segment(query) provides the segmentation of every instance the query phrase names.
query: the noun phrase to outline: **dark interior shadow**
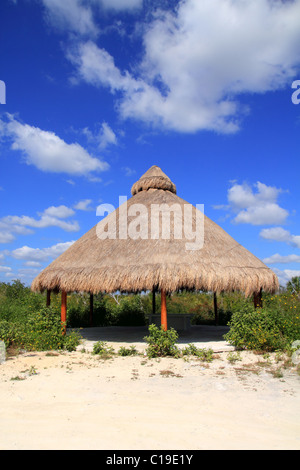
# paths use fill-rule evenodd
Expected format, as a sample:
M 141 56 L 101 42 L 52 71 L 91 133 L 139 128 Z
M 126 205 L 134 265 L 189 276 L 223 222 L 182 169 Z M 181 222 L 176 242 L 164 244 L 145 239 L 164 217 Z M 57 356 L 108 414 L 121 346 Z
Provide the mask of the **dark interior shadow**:
M 149 335 L 148 326 L 129 326 L 125 327 L 121 326 L 112 326 L 110 327 L 97 327 L 83 328 L 79 330 L 80 335 L 82 336 L 83 340 L 90 341 L 118 342 L 119 343 L 145 343 L 144 337 Z M 188 330 L 182 331 L 178 331 L 178 343 L 211 342 L 225 341 L 223 335 L 229 331 L 229 327 L 223 326 L 193 325 Z

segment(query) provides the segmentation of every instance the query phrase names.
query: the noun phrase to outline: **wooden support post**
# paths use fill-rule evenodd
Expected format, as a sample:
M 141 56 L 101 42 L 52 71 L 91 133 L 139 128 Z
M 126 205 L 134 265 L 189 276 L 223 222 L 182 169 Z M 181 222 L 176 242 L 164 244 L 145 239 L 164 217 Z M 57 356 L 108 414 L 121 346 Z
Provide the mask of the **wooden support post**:
M 93 295 L 94 294 L 90 293 L 90 302 L 89 319 L 89 323 L 91 327 L 93 323 Z
M 166 332 L 167 328 L 167 316 L 166 299 L 166 295 L 164 289 L 161 289 L 161 325 Z
M 63 328 L 63 334 L 66 334 L 66 330 L 67 312 L 67 295 L 66 291 L 63 290 L 61 293 L 61 321 Z
M 259 292 L 255 292 L 253 295 L 253 299 L 255 308 L 261 308 L 262 306 L 262 290 L 261 288 Z
M 217 303 L 217 296 L 215 292 L 214 293 L 214 307 L 215 321 L 215 325 L 218 326 L 219 324 L 218 308 Z
M 51 291 L 47 289 L 47 293 L 46 306 L 49 307 L 51 302 Z
M 155 315 L 156 310 L 155 295 L 155 291 L 156 291 L 155 287 L 153 287 L 152 296 L 152 314 Z

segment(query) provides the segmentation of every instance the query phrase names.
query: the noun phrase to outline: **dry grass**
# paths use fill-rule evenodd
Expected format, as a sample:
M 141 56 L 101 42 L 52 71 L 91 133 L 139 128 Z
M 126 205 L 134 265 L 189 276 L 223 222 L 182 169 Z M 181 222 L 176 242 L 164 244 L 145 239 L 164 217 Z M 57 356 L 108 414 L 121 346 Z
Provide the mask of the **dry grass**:
M 262 262 L 238 243 L 218 225 L 204 215 L 204 244 L 201 250 L 186 250 L 186 244 L 192 241 L 185 236 L 183 220 L 171 213 L 170 234 L 168 239 L 162 238 L 162 227 L 164 216 L 160 217 L 160 231 L 158 240 L 151 238 L 151 208 L 153 204 L 179 207 L 184 215 L 184 206 L 189 204 L 178 196 L 169 179 L 158 167 L 152 167 L 134 186 L 133 197 L 126 202 L 128 212 L 134 204 L 140 204 L 147 209 L 147 213 L 139 215 L 140 224 L 148 228 L 148 237 L 135 239 L 129 236 L 124 239 L 120 238 L 120 231 L 125 227 L 118 221 L 122 205 L 104 219 L 103 224 L 108 225 L 116 219 L 116 238 L 98 239 L 96 225 L 79 239 L 35 278 L 32 284 L 33 291 L 42 291 L 46 289 L 57 291 L 64 290 L 68 292 L 83 291 L 94 293 L 103 292 L 140 292 L 155 289 L 171 292 L 184 288 L 217 292 L 226 291 L 242 291 L 248 296 L 262 289 L 267 292 L 275 292 L 278 288 L 278 277 Z M 193 229 L 203 230 L 197 224 L 197 216 L 201 213 L 193 205 L 192 210 Z M 177 239 L 177 228 L 181 227 L 182 237 Z M 127 217 L 127 230 L 133 218 Z

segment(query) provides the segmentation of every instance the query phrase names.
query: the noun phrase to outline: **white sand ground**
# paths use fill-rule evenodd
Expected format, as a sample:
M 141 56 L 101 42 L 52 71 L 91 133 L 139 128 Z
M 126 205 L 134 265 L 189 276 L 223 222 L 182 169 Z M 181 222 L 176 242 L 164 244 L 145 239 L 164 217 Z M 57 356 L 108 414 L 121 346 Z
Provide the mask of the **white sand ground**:
M 268 358 L 248 352 L 241 352 L 241 360 L 231 363 L 229 358 L 232 348 L 215 335 L 213 328 L 210 335 L 198 337 L 186 336 L 180 339 L 180 346 L 192 342 L 200 347 L 211 348 L 216 351 L 213 361 L 207 364 L 191 356 L 188 360 L 171 358 L 149 359 L 144 355 L 123 357 L 118 356 L 104 360 L 90 353 L 100 331 L 89 329 L 84 344 L 73 353 L 24 353 L 9 358 L 0 365 L 0 449 L 35 450 L 85 449 L 130 450 L 273 449 L 298 450 L 300 446 L 300 379 L 295 367 L 284 368 L 284 364 L 272 353 Z M 119 347 L 134 344 L 142 354 L 146 346 L 142 340 L 143 330 L 136 329 L 131 333 L 108 329 L 100 338 L 118 351 Z M 283 377 L 273 377 L 278 367 L 283 372 Z

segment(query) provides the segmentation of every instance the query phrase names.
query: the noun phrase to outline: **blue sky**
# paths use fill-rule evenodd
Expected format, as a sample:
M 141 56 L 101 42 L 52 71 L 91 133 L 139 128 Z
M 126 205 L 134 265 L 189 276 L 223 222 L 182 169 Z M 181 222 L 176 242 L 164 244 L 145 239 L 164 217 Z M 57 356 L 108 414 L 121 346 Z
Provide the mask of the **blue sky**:
M 300 91 L 300 0 L 291 1 L 251 0 L 244 2 L 229 0 L 63 0 L 0 0 L 0 119 L 0 281 L 9 282 L 16 278 L 27 284 L 60 253 L 99 221 L 95 210 L 101 202 L 118 206 L 119 195 L 130 197 L 131 185 L 152 165 L 159 165 L 176 185 L 178 195 L 192 204 L 204 204 L 205 214 L 274 270 L 283 286 L 292 276 L 300 275 L 300 182 L 299 177 Z

